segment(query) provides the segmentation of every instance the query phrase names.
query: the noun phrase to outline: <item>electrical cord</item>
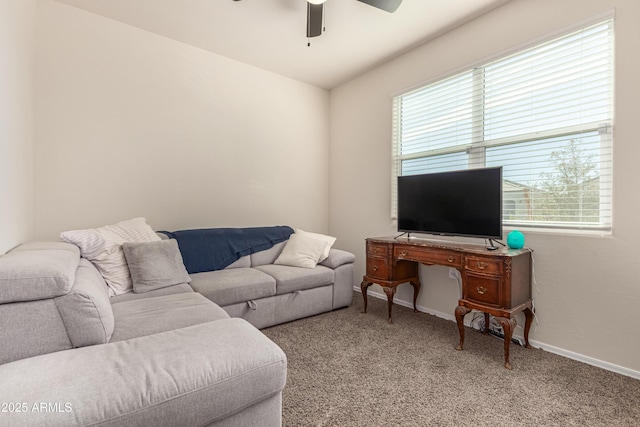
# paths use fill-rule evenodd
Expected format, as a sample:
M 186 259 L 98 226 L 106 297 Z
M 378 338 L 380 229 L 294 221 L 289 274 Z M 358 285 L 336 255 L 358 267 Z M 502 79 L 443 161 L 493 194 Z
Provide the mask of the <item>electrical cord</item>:
M 531 255 L 531 259 L 532 285 L 536 295 L 540 294 L 540 290 L 537 283 L 536 279 L 535 268 L 535 263 L 534 250 L 528 247 L 524 248 L 529 251 Z M 539 323 L 535 309 L 535 299 L 532 294 L 532 306 L 531 310 L 533 314 L 535 322 L 534 333 L 537 329 Z

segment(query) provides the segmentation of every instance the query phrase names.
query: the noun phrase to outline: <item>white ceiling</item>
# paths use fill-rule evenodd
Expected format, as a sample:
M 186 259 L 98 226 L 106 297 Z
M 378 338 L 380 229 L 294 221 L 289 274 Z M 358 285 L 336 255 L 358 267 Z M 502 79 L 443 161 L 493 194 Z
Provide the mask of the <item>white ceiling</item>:
M 282 75 L 326 89 L 331 89 L 357 75 L 511 0 L 404 0 L 396 12 L 391 14 L 354 0 L 327 0 L 325 7 L 325 21 L 326 31 L 322 36 L 310 39 L 312 45 L 307 47 L 306 28 L 306 0 L 56 0 L 88 11 Z

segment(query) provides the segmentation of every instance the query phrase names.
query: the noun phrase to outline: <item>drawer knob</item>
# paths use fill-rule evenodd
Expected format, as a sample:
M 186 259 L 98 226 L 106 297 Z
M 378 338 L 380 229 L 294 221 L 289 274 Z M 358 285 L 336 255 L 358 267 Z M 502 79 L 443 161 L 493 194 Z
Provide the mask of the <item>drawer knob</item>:
M 409 253 L 405 250 L 402 250 L 400 254 L 401 256 L 405 256 Z
M 486 268 L 488 264 L 485 262 L 477 262 L 477 267 L 480 269 L 484 269 Z
M 455 258 L 453 256 L 449 256 L 447 259 L 448 262 L 450 263 L 454 262 Z
M 376 271 L 380 268 L 376 265 L 375 265 L 372 267 L 373 271 Z
M 480 286 L 479 285 L 476 289 L 478 294 L 482 295 L 486 293 L 488 289 L 484 287 Z
M 374 247 L 372 250 L 373 253 L 377 253 L 379 250 L 379 248 L 378 247 Z

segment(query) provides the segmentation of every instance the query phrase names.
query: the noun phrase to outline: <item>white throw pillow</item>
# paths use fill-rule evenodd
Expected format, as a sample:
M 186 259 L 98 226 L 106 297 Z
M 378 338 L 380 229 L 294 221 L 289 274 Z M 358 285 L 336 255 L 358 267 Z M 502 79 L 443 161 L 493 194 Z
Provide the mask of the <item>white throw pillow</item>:
M 161 240 L 146 222 L 145 218 L 141 217 L 94 229 L 63 231 L 60 236 L 64 240 L 78 246 L 82 256 L 92 262 L 100 272 L 108 285 L 111 295 L 118 295 L 132 291 L 132 282 L 122 247 L 123 242 L 149 242 Z
M 325 241 L 327 244 L 323 251 L 323 252 L 318 262 L 324 261 L 329 255 L 330 250 L 332 246 L 335 242 L 336 238 L 331 236 L 315 233 L 305 231 L 300 229 L 296 229 L 295 232 L 296 234 L 309 236 L 317 239 Z
M 274 264 L 284 265 L 307 268 L 315 268 L 327 244 L 324 240 L 319 239 L 306 235 L 302 235 L 295 233 L 290 236 L 281 253 L 274 262 Z

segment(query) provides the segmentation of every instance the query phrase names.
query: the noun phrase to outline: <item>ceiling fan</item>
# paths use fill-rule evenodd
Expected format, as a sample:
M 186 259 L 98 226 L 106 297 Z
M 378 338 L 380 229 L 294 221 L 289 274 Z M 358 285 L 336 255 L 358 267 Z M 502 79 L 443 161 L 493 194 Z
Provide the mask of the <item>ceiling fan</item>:
M 321 35 L 324 29 L 323 23 L 324 17 L 324 3 L 328 0 L 307 0 L 307 38 L 315 37 Z M 402 2 L 402 0 L 356 0 L 382 10 L 392 13 L 395 12 Z
M 307 0 L 307 38 L 320 36 L 324 30 L 324 3 L 328 0 Z M 395 12 L 402 2 L 402 0 L 356 0 L 382 10 L 392 13 Z M 233 0 L 237 2 L 241 0 Z

